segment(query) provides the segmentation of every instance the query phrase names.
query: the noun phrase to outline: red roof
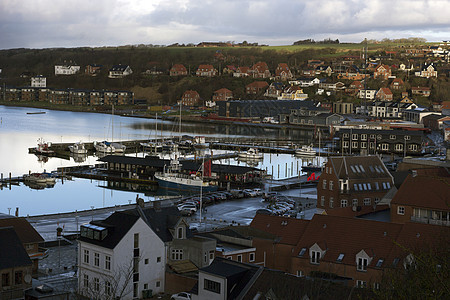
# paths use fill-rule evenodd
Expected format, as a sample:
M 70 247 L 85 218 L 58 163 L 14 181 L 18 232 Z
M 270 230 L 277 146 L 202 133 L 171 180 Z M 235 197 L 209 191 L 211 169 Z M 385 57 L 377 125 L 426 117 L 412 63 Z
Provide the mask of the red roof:
M 267 87 L 268 85 L 269 84 L 265 81 L 256 81 L 254 82 L 253 82 L 247 85 L 246 87 L 263 88 Z
M 288 218 L 278 216 L 274 216 L 263 214 L 256 214 L 249 227 L 251 227 L 267 232 L 276 236 L 281 237 L 279 242 L 283 244 L 296 245 L 309 223 L 309 221 L 300 219 Z
M 220 89 L 215 91 L 214 93 L 222 93 L 227 94 L 232 93 L 232 91 L 226 88 L 222 88 Z

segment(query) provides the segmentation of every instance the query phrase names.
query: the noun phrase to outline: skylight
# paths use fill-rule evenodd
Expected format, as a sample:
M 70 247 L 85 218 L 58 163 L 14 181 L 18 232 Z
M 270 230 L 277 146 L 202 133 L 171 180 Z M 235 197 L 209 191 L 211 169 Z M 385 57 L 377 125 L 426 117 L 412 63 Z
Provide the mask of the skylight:
M 302 248 L 301 251 L 300 251 L 298 256 L 301 257 L 305 254 L 306 250 L 306 248 Z
M 356 171 L 353 165 L 350 166 L 350 167 L 353 173 L 356 173 Z
M 359 166 L 363 173 L 364 171 L 365 173 L 365 170 L 363 166 L 361 165 L 359 165 Z
M 381 258 L 377 261 L 376 266 L 378 268 L 380 268 L 382 265 L 384 261 L 385 260 Z
M 337 262 L 342 262 L 343 258 L 344 258 L 344 254 L 342 253 L 340 253 L 337 259 Z
M 358 166 L 359 165 L 355 165 L 355 169 L 356 169 L 358 173 L 361 173 L 361 171 Z

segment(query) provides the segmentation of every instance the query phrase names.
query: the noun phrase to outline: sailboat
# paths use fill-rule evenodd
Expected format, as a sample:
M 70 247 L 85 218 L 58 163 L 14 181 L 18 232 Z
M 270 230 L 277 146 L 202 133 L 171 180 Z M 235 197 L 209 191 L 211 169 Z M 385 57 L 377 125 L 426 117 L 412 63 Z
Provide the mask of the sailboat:
M 94 141 L 94 146 L 97 152 L 101 154 L 103 154 L 124 153 L 126 149 L 126 146 L 120 143 L 117 143 L 105 141 L 99 141 L 101 142 Z M 114 112 L 114 105 L 112 105 L 111 128 L 112 126 L 112 141 L 114 138 L 114 126 L 113 122 Z
M 158 126 L 158 115 L 156 112 L 155 123 L 155 139 L 154 141 L 142 142 L 140 144 L 143 148 L 144 152 L 148 151 L 152 154 L 155 154 L 162 151 L 162 144 L 157 142 Z
M 179 155 L 178 148 L 175 144 L 174 149 L 175 156 L 170 160 L 170 164 L 168 167 L 164 166 L 163 172 L 156 172 L 154 176 L 158 183 L 160 187 L 176 189 L 184 190 L 205 191 L 211 192 L 215 191 L 219 188 L 216 183 L 205 181 L 201 175 L 200 177 L 197 171 L 195 174 L 185 174 L 181 173 L 181 165 L 178 159 Z M 205 169 L 205 163 L 201 166 Z
M 318 131 L 318 138 L 319 142 L 318 149 L 318 159 L 316 163 L 310 163 L 306 166 L 302 166 L 301 170 L 304 172 L 310 173 L 315 172 L 320 172 L 323 170 L 324 166 L 321 164 L 320 163 L 321 143 L 321 133 L 319 128 Z

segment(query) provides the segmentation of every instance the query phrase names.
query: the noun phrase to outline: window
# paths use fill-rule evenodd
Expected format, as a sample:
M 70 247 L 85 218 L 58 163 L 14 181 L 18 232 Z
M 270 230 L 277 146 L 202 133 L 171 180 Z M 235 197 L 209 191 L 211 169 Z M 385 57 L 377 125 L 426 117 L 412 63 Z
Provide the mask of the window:
M 156 281 L 156 287 L 160 287 L 161 283 L 160 281 Z
M 400 215 L 404 215 L 405 213 L 405 207 L 403 206 L 398 206 L 397 211 L 398 214 Z
M 98 253 L 94 253 L 94 266 L 99 267 L 100 263 L 100 254 Z
M 238 262 L 242 262 L 242 255 L 237 255 L 237 260 Z
M 148 289 L 148 283 L 145 283 L 144 286 L 144 290 Z
M 106 281 L 105 284 L 105 294 L 109 296 L 110 294 L 111 296 L 111 283 L 108 281 Z
M 133 284 L 133 297 L 136 298 L 138 297 L 138 283 L 136 282 L 134 283 Z
M 352 142 L 352 148 L 358 148 L 358 142 Z
M 2 287 L 5 287 L 10 285 L 10 274 L 8 273 L 3 273 L 2 276 Z
M 361 140 L 367 140 L 367 134 L 361 134 Z
M 105 269 L 107 270 L 111 270 L 111 257 L 109 256 L 105 256 Z
M 405 140 L 410 140 L 411 138 L 411 136 L 407 135 L 405 136 L 404 137 Z
M 330 197 L 329 202 L 329 207 L 332 208 L 333 208 L 334 202 L 334 198 L 332 197 Z
M 337 262 L 342 262 L 343 261 L 344 255 L 343 253 L 340 253 L 337 259 Z
M 144 264 L 148 265 L 147 264 L 149 263 L 149 259 L 147 257 L 144 261 Z
M 84 250 L 84 258 L 83 262 L 87 264 L 89 264 L 89 250 L 85 249 Z
M 300 257 L 301 257 L 305 254 L 306 250 L 306 248 L 302 248 L 298 255 Z
M 379 183 L 377 182 L 375 182 L 375 186 L 376 190 L 379 190 Z
M 183 258 L 183 250 L 181 249 L 172 249 L 172 260 L 182 260 Z
M 327 183 L 327 181 L 325 180 L 323 180 L 323 189 L 326 189 Z
M 397 139 L 396 138 L 396 135 L 390 135 L 390 139 L 393 140 Z
M 358 140 L 358 134 L 352 134 L 352 140 Z
M 358 185 L 356 184 L 354 184 L 354 190 L 357 191 L 358 191 Z
M 395 147 L 395 151 L 403 151 L 403 144 L 396 144 Z
M 371 205 L 371 198 L 365 198 L 364 201 L 364 205 L 367 206 Z
M 349 134 L 348 133 L 344 133 L 343 136 L 344 138 L 348 138 L 349 136 Z
M 329 190 L 333 190 L 333 181 L 330 181 L 329 184 Z
M 323 196 L 321 196 L 321 206 L 323 207 L 325 204 L 325 197 Z
M 139 233 L 135 233 L 134 236 L 134 248 L 139 248 Z
M 360 147 L 360 148 L 365 149 L 367 148 L 367 142 L 361 142 Z
M 303 277 L 304 276 L 303 271 L 299 270 L 297 270 L 296 275 L 298 277 Z
M 418 148 L 417 144 L 410 144 L 409 146 L 408 144 L 408 149 L 411 151 L 417 151 L 418 149 Z
M 357 266 L 357 270 L 360 271 L 367 271 L 368 260 L 367 258 L 359 257 L 357 263 L 358 261 Z
M 254 262 L 255 260 L 255 253 L 250 253 L 249 256 L 249 262 Z
M 214 250 L 210 250 L 209 253 L 209 259 L 212 260 L 214 259 Z M 254 253 L 250 253 L 253 254 L 253 258 L 254 257 Z
M 367 286 L 367 282 L 359 280 L 357 280 L 357 287 L 360 288 L 366 288 Z
M 157 257 L 157 263 L 160 263 L 161 261 L 161 257 Z
M 95 291 L 99 291 L 100 289 L 100 285 L 99 278 L 94 278 L 94 289 Z
M 380 268 L 382 265 L 384 261 L 385 260 L 381 258 L 377 261 L 376 266 L 378 268 Z
M 342 199 L 341 202 L 341 207 L 347 207 L 348 205 L 348 201 L 346 199 Z
M 177 237 L 178 239 L 182 239 L 183 237 L 183 227 L 179 227 L 177 231 Z
M 311 263 L 315 264 L 319 264 L 320 260 L 321 253 L 318 251 L 312 251 L 311 254 Z
M 19 285 L 23 283 L 23 272 L 21 271 L 16 271 L 15 274 L 15 280 L 14 278 L 15 285 Z
M 204 289 L 208 291 L 214 292 L 215 293 L 220 294 L 220 291 L 221 287 L 219 282 L 216 282 L 205 278 L 204 281 Z
M 89 284 L 89 276 L 86 274 L 84 274 L 83 279 L 83 284 L 85 288 L 88 288 Z
M 380 288 L 380 283 L 374 283 L 373 286 L 374 290 L 379 290 Z
M 349 148 L 349 142 L 347 141 L 343 141 L 343 145 L 342 143 L 343 147 L 344 148 Z
M 385 143 L 382 143 L 381 145 L 381 149 L 385 151 L 389 150 L 389 144 Z
M 358 204 L 358 199 L 353 199 L 352 201 L 352 205 L 355 206 L 359 205 Z

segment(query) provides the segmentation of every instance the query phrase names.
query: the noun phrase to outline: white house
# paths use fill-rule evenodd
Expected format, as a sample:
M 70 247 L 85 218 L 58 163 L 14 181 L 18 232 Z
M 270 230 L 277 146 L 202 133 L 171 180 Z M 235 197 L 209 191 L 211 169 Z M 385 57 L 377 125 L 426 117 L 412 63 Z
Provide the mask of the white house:
M 72 65 L 55 65 L 55 75 L 72 75 L 78 73 L 80 70 L 80 66 Z
M 43 75 L 39 75 L 37 76 L 31 77 L 31 87 L 46 87 L 46 77 L 42 76 Z
M 364 98 L 370 100 L 376 99 L 375 98 L 375 96 L 377 91 L 375 90 L 360 90 L 359 93 L 359 98 L 364 99 Z
M 116 212 L 104 220 L 98 221 L 92 221 L 88 224 L 82 225 L 80 229 L 81 235 L 78 246 L 78 290 L 83 296 L 100 299 L 128 299 L 145 298 L 151 289 L 154 294 L 164 291 L 165 281 L 165 266 L 168 260 L 167 256 L 169 252 L 171 241 L 177 239 L 181 240 L 186 238 L 188 231 L 187 223 L 180 217 L 176 207 L 156 209 L 152 208 L 143 208 L 142 204 L 130 210 Z
M 122 78 L 129 75 L 133 73 L 133 72 L 129 65 L 115 65 L 109 70 L 109 74 L 108 77 L 111 78 Z

